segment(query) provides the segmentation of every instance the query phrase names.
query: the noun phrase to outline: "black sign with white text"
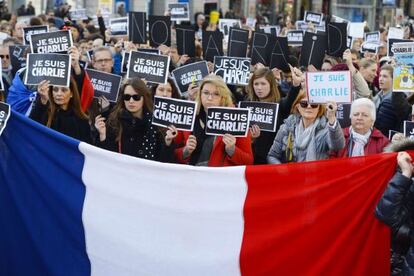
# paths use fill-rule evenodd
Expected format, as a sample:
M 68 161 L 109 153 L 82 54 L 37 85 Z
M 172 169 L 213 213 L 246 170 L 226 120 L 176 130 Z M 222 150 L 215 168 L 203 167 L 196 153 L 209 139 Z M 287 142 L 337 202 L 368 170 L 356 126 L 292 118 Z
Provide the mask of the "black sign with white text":
M 304 35 L 302 30 L 290 30 L 289 32 L 288 30 L 287 37 L 288 45 L 291 46 L 302 46 L 303 40 L 303 35 Z
M 413 42 L 412 40 L 402 39 L 397 39 L 391 38 L 389 39 L 388 40 L 388 46 L 387 53 L 388 51 L 388 56 L 394 56 L 393 48 L 393 44 L 396 43 L 409 42 Z
M 154 108 L 152 120 L 152 124 L 160 126 L 167 127 L 173 124 L 178 130 L 191 131 L 193 130 L 195 119 L 197 107 L 197 103 L 193 101 L 187 101 L 170 98 L 154 96 Z
M 381 41 L 380 36 L 380 32 L 378 31 L 374 32 L 369 32 L 364 34 L 364 41 L 367 42 L 377 42 L 379 43 Z
M 181 55 L 187 55 L 190 57 L 194 57 L 195 55 L 195 31 L 192 27 L 191 29 L 181 26 L 176 26 L 176 34 L 177 46 L 178 54 Z
M 6 104 L 7 103 L 0 102 L 0 135 L 1 135 L 6 126 L 8 120 L 10 116 L 10 105 Z
M 128 69 L 129 55 L 131 54 L 128 52 L 123 52 L 123 55 L 121 67 L 121 73 L 126 73 Z
M 239 103 L 239 108 L 246 108 L 250 109 L 250 125 L 258 125 L 261 131 L 265 131 L 274 132 L 276 131 L 277 119 L 279 104 L 277 103 L 261 102 L 245 102 L 243 101 Z
M 414 122 L 410 121 L 404 121 L 404 136 L 410 139 L 414 139 Z
M 110 19 L 110 25 L 111 35 L 118 36 L 123 36 L 128 35 L 128 17 L 123 17 L 121 18 L 114 18 Z
M 248 45 L 248 41 L 249 31 L 247 30 L 240 29 L 234 28 L 230 28 L 229 36 L 228 41 L 228 51 L 227 55 L 233 57 L 246 57 Z
M 189 9 L 189 4 L 187 3 L 169 3 L 168 5 L 169 11 L 170 9 L 171 20 L 174 21 L 188 21 L 190 20 Z
M 304 20 L 306 22 L 310 22 L 314 24 L 319 25 L 322 23 L 323 18 L 323 14 L 319 13 L 317 13 L 309 11 L 305 11 Z
M 214 74 L 222 77 L 226 84 L 241 85 L 248 85 L 250 73 L 250 58 L 225 57 L 221 56 L 214 56 Z
M 173 70 L 171 73 L 175 81 L 176 85 L 182 95 L 184 93 L 188 90 L 188 88 L 191 83 L 198 84 L 203 80 L 203 78 L 209 74 L 207 63 L 206 61 L 199 61 L 201 62 L 192 63 L 187 65 L 181 66 Z
M 145 44 L 147 40 L 146 31 L 146 13 L 144 12 L 128 12 L 128 20 L 129 40 L 135 43 L 141 44 Z
M 12 74 L 15 75 L 18 70 L 26 66 L 26 52 L 30 46 L 26 45 L 10 45 L 9 48 L 9 52 L 10 60 L 12 68 Z
M 342 128 L 345 128 L 350 126 L 351 124 L 350 114 L 351 104 L 338 104 L 337 108 L 336 117 Z
M 203 31 L 202 34 L 202 42 L 203 54 L 204 60 L 212 62 L 214 61 L 214 56 L 223 56 L 223 33 L 215 31 L 216 32 L 208 31 Z
M 29 45 L 31 35 L 34 34 L 46 33 L 49 31 L 49 27 L 47 25 L 44 25 L 40 26 L 35 26 L 27 27 L 23 28 L 23 35 L 24 43 L 25 45 Z
M 24 83 L 27 85 L 38 85 L 41 81 L 46 80 L 50 81 L 50 85 L 63 86 L 69 87 L 71 64 L 71 60 L 70 56 L 66 54 L 47 53 L 45 54 L 28 54 L 27 61 L 27 70 Z
M 137 51 L 131 51 L 129 58 L 129 61 L 127 74 L 127 78 L 134 78 L 136 77 L 144 79 L 149 82 L 156 83 L 160 83 L 165 84 L 169 73 L 169 69 L 170 57 L 168 56 L 145 53 Z
M 206 134 L 213 135 L 221 135 L 230 134 L 237 137 L 246 137 L 248 133 L 249 125 L 250 110 L 246 108 L 234 108 L 214 107 L 210 107 L 207 111 L 207 119 L 205 128 Z
M 110 102 L 115 102 L 117 101 L 119 89 L 121 84 L 122 78 L 121 76 L 100 71 L 89 69 L 85 69 L 89 76 L 92 84 L 94 88 L 94 97 L 105 96 Z
M 32 34 L 30 44 L 32 54 L 33 53 L 67 53 L 68 50 L 73 44 L 72 38 L 70 30 L 66 30 L 62 31 L 52 32 L 37 34 Z
M 165 45 L 169 47 L 171 46 L 171 20 L 169 16 L 156 16 L 150 15 L 149 18 L 149 34 L 150 46 L 153 47 L 157 47 L 161 45 L 161 44 Z

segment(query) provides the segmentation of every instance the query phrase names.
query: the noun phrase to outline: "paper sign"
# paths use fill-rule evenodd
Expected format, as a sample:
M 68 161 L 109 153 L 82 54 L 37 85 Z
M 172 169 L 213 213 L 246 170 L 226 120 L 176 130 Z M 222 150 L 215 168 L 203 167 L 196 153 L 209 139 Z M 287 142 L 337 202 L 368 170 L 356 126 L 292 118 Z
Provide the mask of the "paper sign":
M 412 40 L 396 39 L 388 39 L 388 45 L 387 43 L 388 50 L 387 48 L 388 56 L 394 56 L 394 51 L 393 53 L 394 47 L 393 45 L 396 43 L 401 43 L 405 42 L 410 43 L 414 42 Z M 398 49 L 397 50 L 398 52 Z
M 354 38 L 363 38 L 364 36 L 364 28 L 365 24 L 363 23 L 356 22 L 352 22 L 348 24 L 348 36 L 350 36 Z
M 86 9 L 71 9 L 70 12 L 70 19 L 73 21 L 79 21 L 88 19 L 88 17 L 86 13 Z
M 112 18 L 111 17 L 109 25 L 110 24 L 111 35 L 116 36 L 127 36 L 128 34 L 128 17 L 123 17 L 121 18 Z
M 380 32 L 378 31 L 374 32 L 369 32 L 364 34 L 364 41 L 367 42 L 378 42 L 378 44 L 381 40 L 380 39 Z
M 166 16 L 156 16 L 150 15 L 149 18 L 149 34 L 150 46 L 156 48 L 161 45 L 165 45 L 169 47 L 171 46 L 171 22 L 170 17 Z
M 241 28 L 241 24 L 240 20 L 236 19 L 220 19 L 219 22 L 219 30 L 226 36 L 228 36 L 230 31 L 230 28 Z
M 89 76 L 92 84 L 94 88 L 94 97 L 105 96 L 110 102 L 116 102 L 118 97 L 119 89 L 121 84 L 122 78 L 121 76 L 100 71 L 89 69 L 85 69 Z
M 187 55 L 190 57 L 194 57 L 195 55 L 195 30 L 193 29 L 184 28 L 180 26 L 176 26 L 176 34 L 177 46 L 178 54 L 181 55 Z
M 214 56 L 223 56 L 223 35 L 221 32 L 203 31 L 202 34 L 202 40 L 203 54 L 204 60 L 212 62 L 214 61 Z
M 395 27 L 390 27 L 388 33 L 388 39 L 403 39 L 404 37 L 404 29 Z
M 147 40 L 146 33 L 146 13 L 144 12 L 129 12 L 128 15 L 128 19 L 129 27 L 128 25 L 129 35 L 129 40 L 133 42 L 134 43 L 145 44 Z
M 247 30 L 232 28 L 230 28 L 229 36 L 228 41 L 228 48 L 227 46 L 228 51 L 227 55 L 233 57 L 246 57 L 248 45 L 248 41 L 249 31 Z
M 190 20 L 189 15 L 189 4 L 187 3 L 169 3 L 168 6 L 169 12 L 170 10 L 171 20 L 174 21 L 188 21 Z
M 303 37 L 304 35 L 302 30 L 290 30 L 289 32 L 288 30 L 287 37 L 288 45 L 291 46 L 302 46 L 303 41 Z
M 207 111 L 207 118 L 205 130 L 206 134 L 213 135 L 221 135 L 230 134 L 236 137 L 246 137 L 248 132 L 249 126 L 250 110 L 247 108 L 234 108 L 214 107 L 210 107 Z
M 239 108 L 246 108 L 250 109 L 250 125 L 259 125 L 260 130 L 264 131 L 275 132 L 276 130 L 279 105 L 278 103 L 260 102 L 247 102 L 243 101 L 239 103 Z
M 343 103 L 345 104 L 338 104 L 337 107 L 336 117 L 342 128 L 345 128 L 351 126 L 351 122 L 350 115 L 351 104 L 347 104 Z
M 309 102 L 314 103 L 326 103 L 329 101 L 333 101 L 337 103 L 350 103 L 352 100 L 352 88 L 351 75 L 350 71 L 328 71 L 324 72 L 320 71 L 321 72 L 306 72 L 306 85 Z
M 170 98 L 154 96 L 154 108 L 152 120 L 152 124 L 164 127 L 169 127 L 167 126 L 173 125 L 179 130 L 189 131 L 193 131 L 194 124 L 195 120 L 197 107 L 197 103 L 193 101 L 189 101 Z
M 31 37 L 30 45 L 32 53 L 67 53 L 68 49 L 73 46 L 72 36 L 70 30 L 63 30 L 65 31 L 50 32 L 46 33 L 34 34 Z
M 404 121 L 404 136 L 410 139 L 414 139 L 414 122 L 410 121 Z
M 306 22 L 310 22 L 316 25 L 320 25 L 323 19 L 323 14 L 319 13 L 317 13 L 309 11 L 305 11 L 304 20 Z
M 192 63 L 187 65 L 181 66 L 173 70 L 171 73 L 174 79 L 176 85 L 181 94 L 187 92 L 189 85 L 193 83 L 198 85 L 203 79 L 203 78 L 209 74 L 207 63 L 206 61 L 199 61 L 201 62 Z
M 70 56 L 66 54 L 47 53 L 45 54 L 28 54 L 27 63 L 27 71 L 25 75 L 25 85 L 35 85 L 39 84 L 42 80 L 49 80 L 51 85 L 62 86 L 69 87 L 70 77 L 71 64 L 71 60 Z
M 15 75 L 18 70 L 26 66 L 26 52 L 30 46 L 26 45 L 10 45 L 9 48 L 11 67 L 12 65 L 12 74 Z
M 393 92 L 414 92 L 414 41 L 409 43 L 394 43 L 391 50 L 393 51 L 396 62 L 393 73 Z
M 367 52 L 377 54 L 378 52 L 378 50 L 381 45 L 380 43 L 376 42 L 363 42 L 365 43 L 361 44 L 361 53 Z
M 128 69 L 127 74 L 127 78 L 134 78 L 136 77 L 144 79 L 149 82 L 156 83 L 160 83 L 165 84 L 169 73 L 169 69 L 170 57 L 168 56 L 160 55 L 145 53 L 137 51 L 131 51 L 129 59 Z
M 250 58 L 225 57 L 221 56 L 214 56 L 214 74 L 222 77 L 226 84 L 239 85 L 248 85 L 250 73 Z
M 3 102 L 0 102 L 0 135 L 1 135 L 7 124 L 7 122 L 10 116 L 11 111 L 10 106 L 10 105 Z
M 273 36 L 278 36 L 280 33 L 280 26 L 274 26 L 268 25 L 270 26 L 260 26 L 260 30 L 261 30 L 265 33 L 275 35 Z
M 30 41 L 30 38 L 32 34 L 36 34 L 45 33 L 49 31 L 49 29 L 48 25 L 44 25 L 40 26 L 35 26 L 27 27 L 23 28 L 23 37 L 24 43 L 25 45 L 29 45 Z

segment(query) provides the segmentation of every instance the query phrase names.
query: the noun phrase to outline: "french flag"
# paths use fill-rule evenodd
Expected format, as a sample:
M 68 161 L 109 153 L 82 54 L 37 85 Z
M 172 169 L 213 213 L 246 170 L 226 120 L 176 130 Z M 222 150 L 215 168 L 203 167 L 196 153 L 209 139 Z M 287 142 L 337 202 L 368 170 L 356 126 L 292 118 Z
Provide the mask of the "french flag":
M 395 169 L 395 154 L 384 154 L 366 157 L 281 165 L 247 166 L 220 168 L 205 168 L 153 162 L 106 151 L 70 138 L 38 124 L 13 111 L 0 138 L 0 275 L 250 275 L 389 275 L 390 230 L 374 217 L 374 208 Z

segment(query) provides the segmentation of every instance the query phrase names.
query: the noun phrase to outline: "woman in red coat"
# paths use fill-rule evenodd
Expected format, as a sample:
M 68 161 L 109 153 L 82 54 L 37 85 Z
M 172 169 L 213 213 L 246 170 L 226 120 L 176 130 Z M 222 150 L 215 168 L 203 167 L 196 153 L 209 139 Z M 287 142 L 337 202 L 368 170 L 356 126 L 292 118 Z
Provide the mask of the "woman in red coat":
M 390 142 L 379 130 L 373 127 L 376 117 L 376 109 L 374 103 L 370 100 L 366 98 L 359 98 L 352 103 L 350 116 L 351 120 L 351 127 L 343 129 L 344 135 L 346 140 L 346 144 L 345 148 L 337 152 L 332 152 L 331 157 L 346 157 L 363 156 L 372 154 L 381 153 L 386 145 Z
M 177 132 L 171 127 L 167 134 L 177 133 L 174 142 L 177 147 L 175 154 L 177 160 L 181 163 L 199 166 L 225 166 L 246 165 L 253 164 L 253 157 L 250 136 L 237 138 L 230 134 L 226 134 L 223 136 L 214 136 L 205 134 L 206 115 L 208 107 L 233 107 L 231 93 L 221 77 L 213 75 L 209 75 L 201 82 L 199 93 L 196 100 L 198 104 L 198 112 L 195 123 L 193 132 Z

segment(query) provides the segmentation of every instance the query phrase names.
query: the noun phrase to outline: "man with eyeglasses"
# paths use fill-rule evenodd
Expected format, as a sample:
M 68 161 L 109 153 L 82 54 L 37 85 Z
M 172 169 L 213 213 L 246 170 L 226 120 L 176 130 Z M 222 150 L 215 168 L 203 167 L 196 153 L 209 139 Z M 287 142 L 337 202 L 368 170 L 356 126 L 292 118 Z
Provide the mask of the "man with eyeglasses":
M 92 60 L 92 64 L 93 66 L 96 70 L 108 73 L 113 73 L 113 68 L 114 62 L 111 50 L 109 48 L 103 47 L 98 47 L 94 52 Z
M 0 56 L 2 67 L 2 75 L 4 87 L 4 95 L 6 99 L 7 97 L 9 88 L 12 80 L 11 69 L 9 51 L 9 47 L 1 44 L 0 49 Z

